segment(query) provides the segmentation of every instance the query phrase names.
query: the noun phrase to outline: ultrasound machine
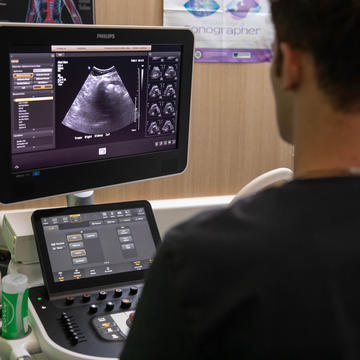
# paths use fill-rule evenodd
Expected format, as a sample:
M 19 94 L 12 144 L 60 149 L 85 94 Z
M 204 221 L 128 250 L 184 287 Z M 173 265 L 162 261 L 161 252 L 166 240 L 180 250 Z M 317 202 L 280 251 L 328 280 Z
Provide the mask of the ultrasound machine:
M 70 194 L 118 184 L 182 173 L 187 166 L 194 37 L 191 31 L 183 28 L 102 26 L 96 25 L 39 25 L 0 23 L 0 35 L 2 42 L 0 53 L 2 96 L 0 100 L 2 117 L 0 124 L 0 164 L 1 172 L 0 203 L 7 204 L 62 194 Z M 41 272 L 40 283 L 30 287 L 29 297 L 30 332 L 24 339 L 8 340 L 0 337 L 0 359 L 27 359 L 38 351 L 49 359 L 118 359 L 130 328 L 129 313 L 134 311 L 142 291 L 144 278 L 152 262 L 161 240 L 151 205 L 148 201 L 135 199 L 129 202 L 83 205 L 77 200 L 62 208 L 36 209 L 27 220 L 31 230 L 30 238 L 21 233 L 26 223 L 5 215 L 1 232 L 11 250 L 12 260 L 29 257 L 29 265 L 40 261 Z M 22 252 L 21 241 L 32 244 L 34 255 Z

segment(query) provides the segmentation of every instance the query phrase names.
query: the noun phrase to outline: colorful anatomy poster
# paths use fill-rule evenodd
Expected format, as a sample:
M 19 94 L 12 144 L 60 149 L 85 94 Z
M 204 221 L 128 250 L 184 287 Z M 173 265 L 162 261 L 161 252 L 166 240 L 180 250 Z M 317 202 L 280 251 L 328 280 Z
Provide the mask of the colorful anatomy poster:
M 271 46 L 275 35 L 270 13 L 270 5 L 268 0 L 164 0 L 164 26 L 184 26 L 189 28 L 195 33 L 195 60 L 199 62 L 263 62 L 270 61 L 272 57 Z
M 40 23 L 52 23 L 87 24 L 94 24 L 94 0 L 0 0 L 0 21 L 15 22 Z

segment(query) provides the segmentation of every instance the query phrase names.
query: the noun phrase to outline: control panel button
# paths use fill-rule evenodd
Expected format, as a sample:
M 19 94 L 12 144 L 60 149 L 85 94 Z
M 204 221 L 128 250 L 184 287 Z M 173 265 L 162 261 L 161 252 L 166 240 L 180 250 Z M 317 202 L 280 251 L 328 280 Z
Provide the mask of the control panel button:
M 96 331 L 100 337 L 104 340 L 111 341 L 122 341 L 126 340 L 120 329 L 118 325 L 114 320 L 111 315 L 107 315 L 103 316 L 95 317 L 92 321 L 93 326 Z
M 110 316 L 115 322 L 119 328 L 120 331 L 126 338 L 130 330 L 130 328 L 127 323 L 128 317 L 130 313 L 128 310 L 127 312 L 123 312 L 112 314 Z
M 139 289 L 135 286 L 131 286 L 129 292 L 130 295 L 134 295 L 137 294 L 138 290 Z
M 102 291 L 104 290 L 100 291 L 99 292 L 98 298 L 101 300 L 102 300 L 106 299 L 107 295 L 106 291 Z
M 129 299 L 122 299 L 121 304 L 121 308 L 130 308 L 131 304 L 131 300 Z
M 107 302 L 106 305 L 106 310 L 109 311 L 113 310 L 114 308 L 114 303 L 112 302 Z
M 93 305 L 90 305 L 89 309 L 89 313 L 93 313 L 92 314 L 97 312 L 98 308 L 96 304 L 91 304 Z
M 118 288 L 119 289 L 115 289 L 114 293 L 114 297 L 121 297 L 122 295 L 122 289 Z

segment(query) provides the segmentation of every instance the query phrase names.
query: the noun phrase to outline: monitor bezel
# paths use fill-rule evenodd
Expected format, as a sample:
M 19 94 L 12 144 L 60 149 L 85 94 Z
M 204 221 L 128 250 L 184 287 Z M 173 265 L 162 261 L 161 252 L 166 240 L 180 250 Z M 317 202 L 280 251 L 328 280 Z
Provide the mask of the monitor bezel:
M 127 44 L 131 45 L 162 44 L 176 44 L 182 46 L 182 54 L 180 72 L 180 84 L 177 139 L 177 148 L 173 149 L 75 164 L 41 169 L 40 173 L 32 170 L 13 174 L 11 167 L 11 152 L 10 91 L 4 91 L 0 101 L 3 119 L 10 119 L 0 123 L 0 130 L 3 138 L 0 142 L 2 178 L 2 186 L 0 190 L 0 202 L 6 204 L 50 196 L 65 194 L 118 184 L 160 177 L 182 173 L 187 166 L 193 62 L 194 42 L 194 35 L 189 29 L 183 28 L 106 26 L 95 25 L 77 26 L 60 25 L 0 23 L 0 28 L 2 43 L 0 50 L 0 65 L 4 69 L 9 69 L 9 53 L 11 47 L 33 44 L 38 45 L 116 45 Z M 4 89 L 10 89 L 10 79 L 8 71 L 2 71 L 0 77 Z M 98 33 L 115 33 L 115 39 L 96 38 Z
M 56 217 L 73 214 L 80 214 L 97 212 L 122 210 L 136 208 L 144 208 L 149 227 L 154 241 L 155 248 L 158 248 L 161 243 L 161 239 L 151 205 L 148 201 L 144 200 L 106 204 L 83 206 L 44 209 L 34 211 L 31 217 L 35 240 L 40 262 L 41 269 L 45 286 L 48 292 L 50 297 L 59 295 L 91 288 L 110 287 L 115 284 L 119 284 L 134 281 L 139 281 L 144 279 L 148 269 L 134 271 L 87 278 L 74 280 L 70 280 L 62 282 L 55 282 L 53 276 L 51 264 L 46 244 L 46 240 L 41 219 L 51 217 Z

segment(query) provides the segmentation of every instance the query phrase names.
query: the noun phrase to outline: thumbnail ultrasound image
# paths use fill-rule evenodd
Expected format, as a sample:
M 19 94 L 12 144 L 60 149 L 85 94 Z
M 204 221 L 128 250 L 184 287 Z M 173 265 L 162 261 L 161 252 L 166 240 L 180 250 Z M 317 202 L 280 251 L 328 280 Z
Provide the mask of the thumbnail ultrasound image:
M 128 92 L 119 74 L 114 66 L 107 69 L 100 69 L 93 66 L 87 78 L 62 122 L 62 124 L 76 131 L 87 134 L 96 134 L 116 131 L 124 128 L 134 121 L 135 105 Z
M 153 85 L 150 90 L 149 95 L 150 99 L 155 99 L 153 100 L 160 98 L 162 94 L 162 93 L 158 85 Z
M 173 98 L 176 94 L 175 88 L 173 84 L 168 84 L 170 85 L 167 85 L 164 91 L 164 96 L 167 97 Z

